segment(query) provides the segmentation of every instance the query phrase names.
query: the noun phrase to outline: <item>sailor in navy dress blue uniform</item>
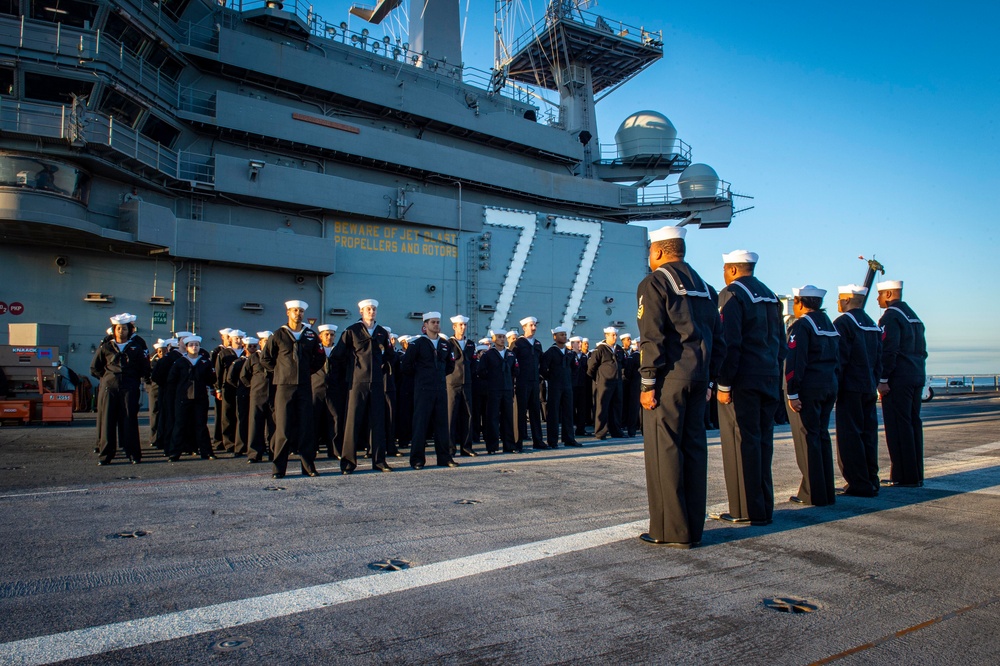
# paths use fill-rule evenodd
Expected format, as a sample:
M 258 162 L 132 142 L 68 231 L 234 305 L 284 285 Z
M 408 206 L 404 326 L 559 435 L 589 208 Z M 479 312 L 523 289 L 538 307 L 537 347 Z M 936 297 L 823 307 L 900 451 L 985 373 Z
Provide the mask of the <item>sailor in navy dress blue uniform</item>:
M 384 374 L 389 371 L 389 356 L 395 353 L 391 346 L 388 332 L 375 321 L 379 301 L 372 299 L 364 299 L 358 303 L 361 319 L 345 328 L 332 354 L 336 361 L 343 366 L 348 387 L 345 422 L 345 434 L 340 464 L 342 474 L 352 474 L 357 466 L 357 454 L 366 450 L 370 445 L 372 465 L 375 471 L 388 472 L 393 470 L 386 462 L 386 452 Z
M 642 391 L 644 456 L 650 517 L 649 532 L 639 536 L 643 541 L 682 549 L 699 546 L 704 528 L 707 496 L 707 441 L 704 417 L 712 381 L 718 375 L 723 338 L 715 294 L 686 261 L 685 228 L 668 226 L 650 232 L 649 266 L 652 272 L 641 281 L 637 289 L 637 319 L 640 341 L 640 372 Z
M 477 373 L 484 381 L 484 388 L 487 396 L 483 435 L 488 455 L 497 453 L 501 442 L 504 453 L 521 452 L 515 448 L 513 404 L 514 382 L 518 374 L 518 366 L 514 354 L 506 349 L 506 332 L 502 330 L 490 330 L 490 336 L 493 344 L 480 358 Z
M 884 485 L 918 486 L 923 484 L 923 434 L 920 414 L 922 389 L 926 379 L 925 365 L 927 353 L 924 325 L 909 305 L 902 301 L 903 281 L 884 281 L 877 283 L 879 307 L 886 309 L 879 321 L 882 332 L 882 370 L 878 390 L 881 396 L 884 429 L 891 464 L 890 477 Z
M 309 304 L 299 300 L 285 302 L 288 321 L 269 338 L 262 352 L 261 360 L 264 367 L 272 371 L 275 390 L 274 412 L 275 424 L 273 463 L 273 478 L 284 478 L 289 455 L 294 451 L 299 455 L 302 475 L 318 476 L 315 466 L 316 444 L 313 415 L 311 375 L 321 368 L 326 359 L 317 334 L 302 320 Z
M 98 433 L 99 465 L 108 465 L 115 456 L 119 441 L 131 463 L 140 464 L 142 457 L 138 421 L 141 385 L 150 375 L 150 364 L 147 345 L 143 339 L 135 333 L 135 315 L 122 313 L 111 317 L 112 334 L 103 341 L 96 351 L 91 366 L 91 374 L 99 380 L 97 403 L 99 416 Z
M 183 453 L 190 451 L 197 451 L 203 459 L 215 459 L 207 423 L 209 403 L 208 394 L 216 383 L 214 365 L 207 354 L 202 353 L 200 345 L 202 340 L 200 336 L 189 335 L 180 341 L 186 354 L 171 365 L 168 381 L 174 386 L 174 422 L 173 431 L 167 451 L 168 459 L 172 462 L 178 461 Z
M 877 386 L 881 371 L 881 330 L 864 311 L 864 299 L 868 291 L 866 287 L 852 284 L 839 287 L 838 310 L 843 314 L 833 322 L 839 334 L 840 361 L 841 365 L 835 415 L 835 424 L 838 458 L 841 474 L 847 483 L 842 494 L 872 498 L 879 491 L 877 393 Z
M 605 339 L 597 345 L 588 357 L 587 374 L 594 382 L 596 388 L 594 404 L 595 409 L 594 436 L 600 440 L 610 437 L 620 438 L 624 436 L 619 419 L 621 415 L 620 409 L 623 371 L 622 364 L 624 359 L 617 344 L 617 328 L 608 327 L 603 330 Z
M 795 320 L 788 329 L 787 355 L 785 360 L 786 404 L 796 455 L 797 463 L 802 475 L 799 491 L 789 499 L 793 502 L 819 506 L 834 504 L 835 496 L 832 442 L 829 433 L 830 417 L 836 401 L 838 385 L 837 378 L 840 363 L 839 334 L 822 308 L 822 300 L 827 292 L 810 284 L 793 290 Z
M 721 352 L 723 360 L 718 381 L 717 396 L 723 466 L 728 498 L 729 512 L 711 516 L 724 521 L 765 525 L 772 520 L 774 503 L 772 473 L 774 415 L 781 403 L 781 363 L 785 356 L 785 333 L 780 302 L 776 295 L 754 275 L 759 256 L 747 250 L 737 250 L 723 255 L 725 287 L 718 295 L 725 345 Z
M 467 326 L 469 319 L 463 315 L 456 315 L 450 318 L 454 333 L 449 339 L 455 361 L 454 368 L 447 378 L 448 394 L 448 414 L 453 451 L 457 450 L 461 456 L 471 457 L 477 455 L 472 447 L 473 380 L 477 363 L 475 344 L 467 338 Z
M 576 354 L 566 346 L 568 330 L 561 326 L 551 330 L 554 342 L 543 354 L 540 366 L 540 376 L 547 382 L 547 407 L 546 412 L 547 442 L 549 449 L 556 449 L 561 435 L 564 446 L 581 446 L 574 437 L 573 418 L 573 374 L 577 367 Z
M 534 337 L 538 320 L 532 315 L 519 321 L 525 334 L 517 337 L 510 348 L 517 360 L 519 369 L 515 389 L 516 433 L 515 450 L 522 450 L 530 422 L 532 445 L 536 450 L 546 448 L 542 435 L 542 424 L 540 390 L 540 363 L 543 350 L 540 342 Z
M 459 465 L 453 460 L 447 406 L 448 402 L 447 377 L 454 369 L 455 361 L 452 355 L 452 348 L 447 339 L 440 334 L 440 312 L 430 311 L 423 314 L 423 330 L 424 334 L 411 341 L 400 365 L 402 373 L 412 375 L 414 380 L 413 436 L 410 453 L 410 467 L 421 470 L 426 464 L 425 450 L 428 428 L 433 432 L 437 466 L 454 467 Z

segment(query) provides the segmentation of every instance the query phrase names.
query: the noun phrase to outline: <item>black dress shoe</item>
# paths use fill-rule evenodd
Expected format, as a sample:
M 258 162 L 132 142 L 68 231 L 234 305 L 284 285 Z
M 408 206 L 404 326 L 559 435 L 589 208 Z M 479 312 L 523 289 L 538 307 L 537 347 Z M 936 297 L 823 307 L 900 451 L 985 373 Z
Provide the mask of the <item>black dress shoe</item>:
M 579 442 L 575 440 L 567 442 L 564 443 L 565 446 L 578 447 L 582 447 L 583 445 Z
M 314 477 L 318 477 L 319 475 L 318 471 L 314 467 L 309 469 L 302 469 L 302 476 Z
M 171 462 L 178 462 L 180 459 L 180 457 L 178 456 L 169 456 L 168 459 Z
M 273 479 L 281 479 L 285 477 L 285 473 L 273 473 L 272 476 Z
M 459 463 L 458 463 L 453 460 L 452 461 L 448 461 L 447 463 L 437 465 L 440 467 L 446 467 L 450 468 L 459 467 Z
M 395 452 L 387 454 L 393 457 L 404 457 L 403 453 L 399 451 Z
M 411 463 L 410 465 L 412 469 L 416 470 L 420 470 L 424 468 L 424 463 Z
M 755 527 L 766 526 L 771 525 L 773 521 L 772 519 L 767 519 L 763 520 L 750 520 L 750 525 Z
M 793 503 L 802 504 L 806 503 L 805 502 L 797 496 L 795 495 L 794 495 L 789 497 L 789 501 Z
M 395 470 L 387 464 L 382 465 L 377 465 L 373 467 L 373 471 L 384 472 L 391 472 Z
M 141 459 L 132 459 L 131 462 L 132 465 L 136 465 L 141 464 Z
M 465 450 L 463 449 L 460 454 L 463 457 L 477 457 L 478 455 L 475 451 L 469 450 Z
M 655 545 L 660 545 L 672 548 L 681 549 L 689 549 L 700 544 L 700 542 L 695 544 L 683 542 L 668 542 L 654 539 L 647 533 L 640 534 L 640 539 L 645 542 Z
M 353 474 L 354 470 L 352 469 L 343 469 L 341 472 L 342 475 L 349 475 Z
M 252 464 L 261 463 L 262 461 L 261 459 L 257 458 L 249 457 L 247 460 L 247 464 Z
M 98 466 L 105 466 L 110 465 L 110 461 L 109 461 L 102 460 L 98 461 Z
M 215 460 L 218 458 L 214 455 L 210 454 L 208 455 L 203 455 L 202 454 L 201 459 L 206 460 Z
M 241 453 L 234 453 L 233 456 L 233 458 L 240 458 L 245 457 L 245 454 Z
M 751 522 L 749 518 L 738 518 L 727 512 L 726 513 L 716 514 L 708 514 L 711 519 L 738 524 L 743 524 Z

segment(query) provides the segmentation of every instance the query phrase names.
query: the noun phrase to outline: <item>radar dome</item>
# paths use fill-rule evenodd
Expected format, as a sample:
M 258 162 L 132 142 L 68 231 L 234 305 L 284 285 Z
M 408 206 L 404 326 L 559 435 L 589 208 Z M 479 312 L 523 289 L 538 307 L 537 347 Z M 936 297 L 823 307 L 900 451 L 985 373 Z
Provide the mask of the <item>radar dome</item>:
M 720 180 L 715 170 L 706 164 L 696 163 L 688 166 L 681 174 L 678 181 L 678 185 L 682 200 L 701 198 L 716 198 L 719 192 Z
M 615 138 L 620 157 L 627 158 L 643 155 L 660 155 L 676 153 L 677 130 L 666 116 L 656 111 L 647 110 L 633 113 L 624 120 L 616 133 Z

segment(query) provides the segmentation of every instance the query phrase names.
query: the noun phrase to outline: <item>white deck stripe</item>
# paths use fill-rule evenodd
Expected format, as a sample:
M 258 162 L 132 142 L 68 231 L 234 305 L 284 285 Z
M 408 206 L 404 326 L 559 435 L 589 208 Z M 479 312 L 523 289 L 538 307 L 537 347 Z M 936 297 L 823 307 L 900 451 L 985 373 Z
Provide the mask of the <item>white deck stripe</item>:
M 0 663 L 15 665 L 43 664 L 83 657 L 226 629 L 446 582 L 631 539 L 647 527 L 648 521 L 644 520 L 584 532 L 417 567 L 403 571 L 371 575 L 316 586 L 234 601 L 173 613 L 0 644 Z M 1000 448 L 1000 441 L 929 458 L 928 472 L 929 488 L 1000 495 L 1000 487 L 983 488 L 967 491 L 961 487 L 976 483 L 972 478 L 968 484 L 953 480 L 936 484 L 931 477 L 947 475 L 960 467 L 967 469 L 996 465 L 996 461 L 980 455 Z M 709 509 L 725 511 L 728 505 L 721 504 Z
M 30 493 L 0 495 L 0 499 L 20 497 L 27 497 L 45 495 L 72 493 L 86 492 L 90 489 L 84 488 L 81 489 L 75 489 L 52 491 L 46 491 Z
M 450 581 L 634 538 L 649 525 L 647 520 L 633 522 L 536 542 L 390 573 L 372 575 L 279 593 L 229 602 L 168 614 L 0 644 L 0 663 L 15 665 L 43 664 L 88 656 L 225 629 Z

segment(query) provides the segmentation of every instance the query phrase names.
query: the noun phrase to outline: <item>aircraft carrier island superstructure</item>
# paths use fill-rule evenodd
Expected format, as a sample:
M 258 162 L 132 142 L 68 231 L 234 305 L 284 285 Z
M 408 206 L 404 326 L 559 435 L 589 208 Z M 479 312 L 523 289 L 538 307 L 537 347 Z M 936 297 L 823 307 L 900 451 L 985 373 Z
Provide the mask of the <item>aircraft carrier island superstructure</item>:
M 69 326 L 68 363 L 82 370 L 113 313 L 131 311 L 147 341 L 181 329 L 200 331 L 210 346 L 223 325 L 252 331 L 279 326 L 287 298 L 307 300 L 311 319 L 343 325 L 355 320 L 360 297 L 380 300 L 379 320 L 401 333 L 418 333 L 422 311 L 467 314 L 474 337 L 534 314 L 544 330 L 560 324 L 593 338 L 605 326 L 634 324 L 634 287 L 645 274 L 646 228 L 629 222 L 661 219 L 708 227 L 729 225 L 734 210 L 729 187 L 706 165 L 692 163 L 690 150 L 664 115 L 643 110 L 624 120 L 613 145 L 600 144 L 594 113 L 595 96 L 609 93 L 662 57 L 662 35 L 585 11 L 585 3 L 554 1 L 542 6 L 539 20 L 516 39 L 498 40 L 495 68 L 483 73 L 462 64 L 459 0 L 431 0 L 411 11 L 406 39 L 374 36 L 387 13 L 405 9 L 398 0 L 382 0 L 372 7 L 344 7 L 344 20 L 325 21 L 307 5 L 273 0 L 222 5 L 204 0 L 0 0 L 0 324 L 22 321 Z M 544 91 L 559 98 L 550 111 L 538 101 Z

